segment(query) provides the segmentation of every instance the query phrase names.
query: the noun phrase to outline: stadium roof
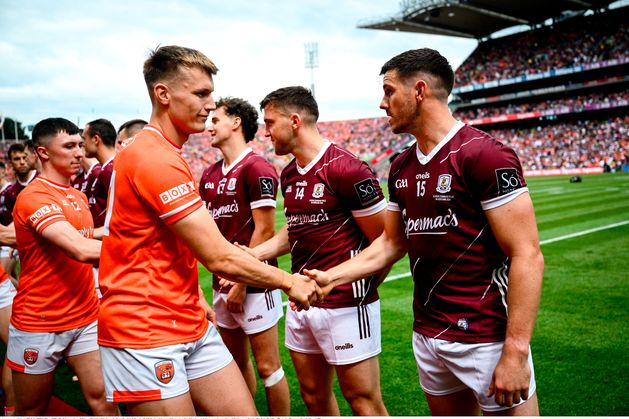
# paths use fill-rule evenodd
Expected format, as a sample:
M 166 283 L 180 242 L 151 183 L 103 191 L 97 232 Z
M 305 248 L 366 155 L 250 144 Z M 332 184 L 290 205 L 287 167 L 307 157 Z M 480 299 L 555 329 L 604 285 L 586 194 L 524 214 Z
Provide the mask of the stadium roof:
M 402 10 L 397 14 L 391 17 L 372 20 L 368 22 L 359 22 L 358 27 L 363 28 L 422 33 L 482 39 L 500 30 L 519 25 L 533 25 L 541 23 L 550 18 L 557 17 L 567 10 L 576 12 L 607 7 L 614 0 L 404 0 L 402 4 Z

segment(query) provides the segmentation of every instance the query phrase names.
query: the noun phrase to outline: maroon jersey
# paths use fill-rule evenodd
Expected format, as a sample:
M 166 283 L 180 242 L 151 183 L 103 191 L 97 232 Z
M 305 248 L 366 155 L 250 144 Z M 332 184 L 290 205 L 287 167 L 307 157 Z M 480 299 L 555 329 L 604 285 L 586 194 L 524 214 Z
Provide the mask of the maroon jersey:
M 349 259 L 369 245 L 369 241 L 355 221 L 354 217 L 369 216 L 386 208 L 386 203 L 377 179 L 366 163 L 358 159 L 350 153 L 327 141 L 321 151 L 306 168 L 300 168 L 294 159 L 284 169 L 281 174 L 281 186 L 284 197 L 284 208 L 287 221 L 293 272 L 302 272 L 304 268 L 311 269 L 327 270 Z M 337 287 L 326 297 L 324 302 L 313 305 L 327 308 L 350 307 L 370 303 L 378 299 L 376 278 L 372 276 L 355 282 Z
M 6 225 L 10 224 L 12 217 L 12 213 L 9 212 L 5 203 L 5 192 L 11 187 L 12 183 L 6 183 L 0 191 L 0 224 L 7 226 Z
M 483 132 L 459 122 L 428 156 L 424 156 L 416 145 L 408 149 L 395 159 L 391 166 L 389 180 L 390 210 L 400 211 L 407 239 L 411 270 L 414 278 L 414 330 L 425 335 L 446 340 L 472 343 L 500 341 L 505 337 L 507 314 L 506 300 L 507 296 L 509 260 L 496 242 L 484 211 L 507 203 L 528 190 L 524 180 L 519 159 L 513 151 Z
M 95 228 L 103 226 L 106 216 L 107 204 L 107 200 L 113 168 L 113 157 L 109 161 L 104 163 L 96 173 L 90 173 L 87 186 L 88 190 L 87 195 L 90 209 L 93 219 Z
M 91 185 L 100 171 L 100 163 L 96 163 L 91 166 L 87 172 L 81 168 L 80 172 L 75 176 L 70 185 L 77 190 L 82 192 L 87 195 L 88 191 L 88 185 Z
M 249 245 L 255 227 L 251 209 L 266 207 L 275 207 L 278 184 L 277 173 L 272 165 L 262 157 L 254 153 L 252 149 L 248 148 L 229 167 L 225 167 L 223 159 L 210 166 L 203 172 L 199 187 L 200 195 L 222 234 L 229 241 L 245 245 Z M 247 287 L 247 292 L 265 292 L 263 288 Z M 218 278 L 214 277 L 213 289 L 219 290 Z M 266 261 L 276 267 L 277 260 Z M 228 292 L 229 288 L 222 287 L 221 292 Z
M 38 174 L 36 171 L 32 171 L 32 172 L 25 182 L 21 182 L 16 177 L 16 182 L 12 184 L 4 190 L 1 197 L 2 201 L 2 208 L 0 208 L 0 215 L 2 215 L 2 219 L 3 225 L 9 225 L 13 220 L 13 211 L 18 195 Z

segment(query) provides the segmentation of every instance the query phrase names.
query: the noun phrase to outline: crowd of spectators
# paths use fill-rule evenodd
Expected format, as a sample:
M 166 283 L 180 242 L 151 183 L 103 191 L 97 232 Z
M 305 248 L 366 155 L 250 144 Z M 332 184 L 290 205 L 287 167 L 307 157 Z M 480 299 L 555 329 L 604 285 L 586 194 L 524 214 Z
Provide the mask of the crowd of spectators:
M 566 108 L 570 108 L 572 112 L 580 112 L 584 110 L 586 106 L 593 104 L 611 104 L 623 100 L 629 100 L 629 89 L 625 89 L 621 91 L 610 93 L 591 93 L 569 97 L 552 99 L 553 100 L 540 100 L 532 102 L 520 103 L 510 103 L 501 106 L 485 107 L 462 109 L 456 111 L 452 114 L 458 119 L 464 121 L 468 121 L 481 118 L 493 117 L 530 112 Z
M 546 27 L 480 43 L 478 47 L 456 71 L 455 80 L 458 87 L 515 77 L 525 74 L 534 74 L 560 68 L 571 67 L 626 57 L 629 46 L 629 24 L 621 21 L 617 23 L 609 21 L 615 14 L 574 18 L 551 27 Z

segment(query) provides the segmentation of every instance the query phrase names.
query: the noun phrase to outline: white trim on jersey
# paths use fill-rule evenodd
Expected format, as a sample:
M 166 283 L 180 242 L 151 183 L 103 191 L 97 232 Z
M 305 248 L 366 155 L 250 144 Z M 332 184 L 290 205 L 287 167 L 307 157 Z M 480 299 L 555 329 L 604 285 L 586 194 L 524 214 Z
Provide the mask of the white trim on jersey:
M 200 196 L 194 200 L 173 210 L 159 216 L 162 219 L 166 219 L 173 215 L 178 213 L 186 209 L 195 204 L 201 200 Z
M 223 176 L 226 176 L 229 172 L 231 170 L 243 160 L 249 153 L 253 152 L 252 148 L 247 147 L 232 163 L 231 165 L 227 166 L 225 164 L 225 160 L 223 160 L 223 164 L 221 166 L 221 171 Z
M 265 207 L 269 207 L 276 208 L 276 201 L 273 199 L 263 199 L 255 201 L 251 201 L 250 206 L 251 209 L 255 209 Z
M 399 212 L 401 211 L 398 203 L 391 201 L 390 201 L 387 206 L 387 209 L 391 211 Z
M 69 191 L 70 187 L 70 185 L 61 185 L 48 180 L 48 179 L 42 177 L 38 177 L 37 180 L 41 181 L 57 189 L 59 189 L 65 191 Z
M 515 190 L 505 195 L 498 196 L 481 202 L 482 209 L 486 211 L 501 206 L 510 202 L 516 198 L 520 195 L 528 191 L 528 187 L 524 187 Z
M 385 199 L 383 199 L 370 207 L 362 209 L 356 210 L 352 210 L 351 212 L 354 218 L 366 217 L 377 213 L 387 208 L 387 203 Z
M 418 162 L 422 165 L 428 164 L 435 155 L 452 139 L 459 130 L 466 125 L 460 121 L 457 121 L 456 123 L 450 130 L 442 140 L 433 148 L 428 155 L 424 155 L 420 148 L 418 143 L 416 143 L 416 155 Z
M 58 220 L 52 223 L 46 224 L 46 228 L 51 225 L 59 221 L 61 221 L 66 220 L 65 215 L 61 214 L 58 214 L 44 219 L 35 226 L 34 226 L 37 233 L 41 234 L 45 228 L 40 229 L 44 223 L 55 219 L 60 218 L 63 220 Z
M 508 307 L 506 299 L 508 290 L 508 266 L 504 265 L 494 269 L 491 276 L 492 282 L 496 283 L 501 295 L 501 299 L 503 304 L 505 308 L 505 311 L 508 315 Z
M 316 165 L 323 156 L 328 148 L 333 144 L 328 140 L 324 138 L 324 143 L 321 149 L 315 157 L 306 167 L 302 168 L 299 165 L 296 160 L 296 167 L 299 174 L 303 176 L 303 175 L 307 174 L 310 169 Z

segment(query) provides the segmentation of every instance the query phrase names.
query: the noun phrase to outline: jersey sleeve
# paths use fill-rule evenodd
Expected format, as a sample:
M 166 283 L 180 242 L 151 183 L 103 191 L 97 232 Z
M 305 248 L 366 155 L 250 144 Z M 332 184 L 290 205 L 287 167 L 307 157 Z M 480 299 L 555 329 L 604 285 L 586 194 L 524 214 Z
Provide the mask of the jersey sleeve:
M 481 203 L 482 208 L 486 210 L 498 207 L 511 201 L 524 192 L 528 191 L 519 159 L 512 149 L 496 141 L 492 147 L 485 147 L 479 148 L 475 158 L 470 160 L 467 168 L 467 172 L 471 178 L 470 185 L 475 195 Z
M 67 220 L 61 207 L 49 196 L 45 194 L 36 193 L 21 196 L 15 207 L 15 213 L 20 219 L 24 220 L 25 224 L 35 230 L 40 235 L 44 229 L 57 222 Z
M 261 158 L 255 161 L 255 164 L 249 165 L 245 173 L 246 181 L 246 186 L 251 209 L 266 207 L 276 207 L 276 199 L 278 187 L 278 177 L 273 165 Z
M 373 173 L 366 163 L 356 158 L 347 158 L 337 174 L 339 177 L 335 182 L 335 186 L 347 208 L 350 209 L 355 217 L 362 217 L 374 214 L 386 208 L 386 201 L 378 181 Z
M 165 223 L 170 224 L 183 218 L 198 209 L 202 204 L 194 179 L 188 166 L 183 159 L 175 155 L 165 155 L 138 163 L 133 180 L 134 188 L 144 201 Z

